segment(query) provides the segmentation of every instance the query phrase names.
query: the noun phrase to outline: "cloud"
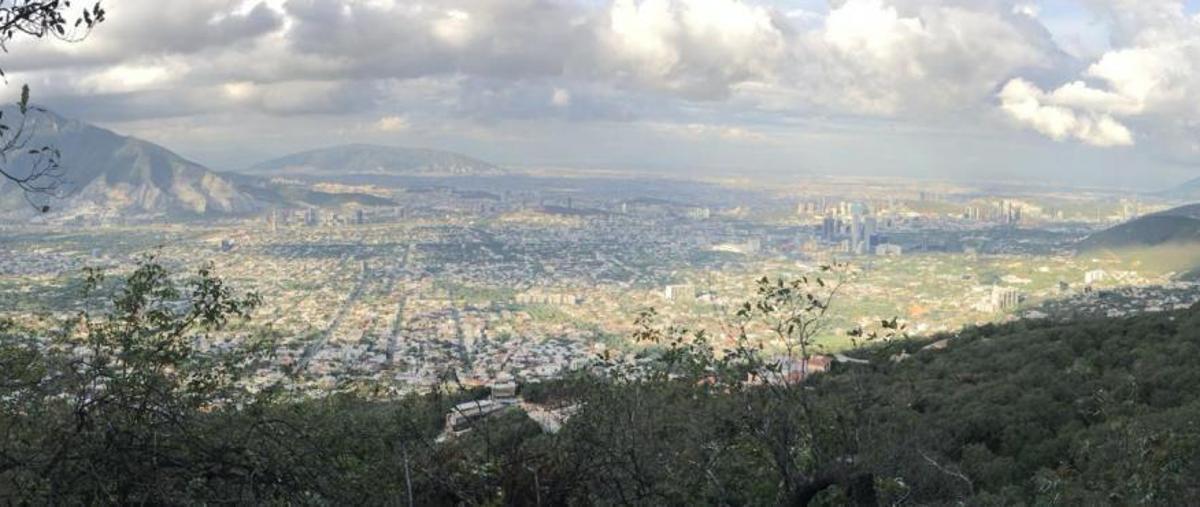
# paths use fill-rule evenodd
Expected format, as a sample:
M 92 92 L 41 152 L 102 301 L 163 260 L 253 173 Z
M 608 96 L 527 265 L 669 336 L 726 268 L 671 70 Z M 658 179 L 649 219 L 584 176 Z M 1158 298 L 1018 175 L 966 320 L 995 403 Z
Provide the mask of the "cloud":
M 1012 13 L 1011 9 L 981 1 L 967 6 L 952 2 L 890 3 L 879 0 L 849 0 L 830 12 L 820 30 L 805 35 L 797 60 L 803 62 L 789 81 L 805 85 L 795 87 L 812 97 L 814 108 L 826 111 L 888 117 L 933 117 L 978 108 L 1004 80 L 1021 69 L 1050 67 L 1060 56 L 1047 31 L 1027 16 Z
M 1134 141 L 1130 130 L 1108 114 L 1084 112 L 1060 105 L 1059 91 L 1050 96 L 1026 80 L 1014 79 L 1006 84 L 999 94 L 1002 109 L 1016 121 L 1056 140 L 1076 139 L 1091 145 L 1103 147 L 1132 145 Z
M 716 140 L 737 143 L 769 143 L 774 141 L 771 137 L 761 132 L 746 127 L 726 125 L 718 125 L 695 123 L 680 124 L 670 123 L 657 123 L 649 125 L 656 132 L 675 138 L 699 142 Z
M 210 49 L 235 48 L 281 29 L 285 20 L 283 14 L 264 2 L 256 3 L 239 0 L 193 0 L 165 3 L 160 0 L 122 0 L 104 4 L 107 20 L 90 33 L 83 43 L 63 42 L 50 37 L 43 40 L 19 39 L 13 43 L 3 65 L 5 71 L 22 72 L 78 66 L 103 66 L 142 58 L 194 54 Z
M 551 96 L 550 102 L 553 106 L 561 108 L 568 107 L 571 103 L 571 95 L 568 90 L 560 88 L 555 88 Z
M 288 0 L 283 6 L 291 25 L 283 37 L 288 50 L 293 53 L 320 57 L 336 64 L 332 71 L 364 78 L 406 78 L 460 73 L 479 76 L 518 78 L 561 74 L 571 55 L 585 44 L 571 19 L 580 12 L 570 5 L 540 0 L 378 1 Z
M 771 80 L 785 61 L 789 32 L 782 15 L 767 8 L 735 0 L 614 0 L 605 16 L 600 16 L 595 30 L 602 53 L 596 66 L 602 75 L 613 75 L 627 84 L 671 91 L 695 98 L 717 98 L 725 96 L 736 82 Z
M 1114 47 L 1123 47 L 1152 44 L 1176 39 L 1193 30 L 1183 2 L 1178 0 L 1083 0 L 1083 4 L 1108 24 L 1111 41 Z
M 342 114 L 364 110 L 374 104 L 379 93 L 368 83 L 345 81 L 287 81 L 285 82 L 260 84 L 251 82 L 241 82 L 229 83 L 224 86 L 225 98 L 236 108 L 242 109 L 246 108 L 283 116 L 306 114 Z
M 979 107 L 1017 70 L 1052 66 L 1057 56 L 1048 33 L 1031 17 L 1015 13 L 1013 3 L 1000 1 L 845 0 L 825 13 L 784 11 L 758 0 L 613 0 L 594 2 L 535 0 L 301 0 L 272 1 L 200 0 L 167 10 L 143 0 L 128 0 L 84 45 L 49 45 L 53 58 L 39 58 L 44 67 L 28 67 L 17 76 L 51 83 L 48 91 L 60 95 L 175 92 L 243 83 L 264 90 L 278 89 L 283 95 L 258 93 L 253 100 L 224 94 L 213 98 L 213 108 L 233 105 L 286 115 L 358 106 L 371 101 L 336 100 L 337 82 L 355 82 L 358 88 L 433 79 L 461 88 L 437 100 L 448 114 L 468 114 L 483 120 L 511 117 L 572 115 L 575 119 L 677 115 L 722 104 L 787 115 L 832 114 L 927 118 Z M 652 109 L 641 113 L 606 97 L 619 96 Z M 116 66 L 95 67 L 103 58 L 119 58 Z
M 386 116 L 381 118 L 374 124 L 374 128 L 381 132 L 399 132 L 407 130 L 412 126 L 408 119 L 402 116 Z
M 1171 144 L 1200 132 L 1195 126 L 1200 123 L 1200 103 L 1194 99 L 1200 92 L 1200 21 L 1186 14 L 1181 2 L 1155 0 L 1134 2 L 1123 0 L 1089 1 L 1091 7 L 1111 18 L 1113 25 L 1113 42 L 1126 45 L 1108 50 L 1087 66 L 1079 76 L 1046 93 L 1022 78 L 1013 78 L 999 93 L 1000 108 L 1015 120 L 1055 139 L 1072 138 L 1097 146 L 1122 146 L 1134 143 L 1131 129 L 1135 124 L 1150 135 L 1145 136 L 1170 151 L 1180 148 Z M 1189 141 L 1187 150 L 1196 151 Z
M 382 136 L 392 128 L 414 137 L 429 125 L 453 125 L 447 132 L 492 132 L 496 140 L 536 121 L 555 125 L 538 135 L 587 150 L 597 127 L 659 134 L 679 142 L 761 146 L 795 125 L 834 124 L 865 136 L 880 135 L 863 125 L 883 125 L 908 132 L 941 133 L 970 129 L 999 140 L 1028 129 L 1058 141 L 1104 147 L 1137 145 L 1140 151 L 1178 143 L 1182 159 L 1200 160 L 1200 102 L 1188 98 L 1200 95 L 1200 28 L 1177 0 L 1080 0 L 1087 13 L 1072 20 L 1080 25 L 1100 24 L 1110 43 L 1067 54 L 1047 28 L 1061 12 L 1046 2 L 1026 0 L 842 0 L 798 3 L 782 0 L 202 0 L 175 2 L 124 0 L 109 7 L 110 17 L 81 45 L 37 40 L 20 44 L 2 63 L 11 84 L 31 83 L 36 101 L 94 122 L 136 122 L 141 132 L 153 132 L 152 121 L 191 126 L 205 119 L 245 113 L 293 134 L 300 125 L 336 123 L 353 133 Z M 577 144 L 563 141 L 571 135 L 581 136 Z M 597 158 L 617 151 L 608 145 Z

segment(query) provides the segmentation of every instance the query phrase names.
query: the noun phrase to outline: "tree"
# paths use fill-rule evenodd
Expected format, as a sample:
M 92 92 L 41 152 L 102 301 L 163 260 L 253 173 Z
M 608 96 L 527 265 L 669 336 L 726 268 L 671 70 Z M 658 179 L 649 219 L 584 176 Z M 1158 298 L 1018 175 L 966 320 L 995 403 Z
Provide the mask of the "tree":
M 44 213 L 50 209 L 45 199 L 57 196 L 63 182 L 63 168 L 59 165 L 60 153 L 53 147 L 32 145 L 34 133 L 29 124 L 30 113 L 43 113 L 42 109 L 30 106 L 28 85 L 23 85 L 17 107 L 7 120 L 0 111 L 0 181 L 6 180 L 20 190 L 31 205 Z M 20 39 L 53 37 L 63 41 L 76 42 L 85 38 L 96 25 L 104 21 L 106 13 L 99 1 L 74 15 L 70 0 L 0 0 L 0 50 L 7 53 L 12 42 Z M 4 77 L 4 70 L 0 67 L 0 78 Z
M 150 257 L 114 287 L 99 271 L 89 270 L 85 286 L 88 293 L 110 287 L 113 296 L 103 299 L 104 313 L 85 311 L 65 323 L 63 329 L 49 340 L 24 337 L 20 332 L 0 337 L 0 428 L 0 501 L 23 503 L 163 503 L 188 490 L 202 499 L 206 488 L 225 483 L 271 484 L 274 488 L 290 483 L 280 470 L 251 449 L 238 447 L 236 433 L 252 440 L 277 437 L 281 431 L 265 420 L 248 419 L 227 407 L 251 407 L 271 397 L 273 390 L 251 391 L 243 382 L 275 350 L 270 342 L 246 336 L 226 341 L 228 334 L 217 334 L 237 319 L 245 318 L 260 303 L 256 294 L 238 295 L 205 266 L 187 281 L 179 281 Z M 211 430 L 236 420 L 231 432 Z
M 860 443 L 855 423 L 864 407 L 865 396 L 819 399 L 813 390 L 810 363 L 821 348 L 816 338 L 828 328 L 831 305 L 852 274 L 847 265 L 832 265 L 796 278 L 758 279 L 754 298 L 742 304 L 721 332 L 733 341 L 733 347 L 715 349 L 705 331 L 654 325 L 657 313 L 650 309 L 639 316 L 634 339 L 663 348 L 655 361 L 605 364 L 613 389 L 595 388 L 578 401 L 585 411 L 574 431 L 585 431 L 583 455 L 603 458 L 604 468 L 593 475 L 606 479 L 598 484 L 602 497 L 616 495 L 624 502 L 703 503 L 774 503 L 806 506 L 838 486 L 846 502 L 858 505 L 876 505 L 876 477 L 860 456 Z M 893 319 L 881 323 L 882 331 L 854 330 L 854 337 L 869 340 L 902 332 L 902 324 Z M 738 491 L 733 485 L 757 492 Z M 662 471 L 680 470 L 675 476 Z M 654 437 L 638 439 L 644 433 Z

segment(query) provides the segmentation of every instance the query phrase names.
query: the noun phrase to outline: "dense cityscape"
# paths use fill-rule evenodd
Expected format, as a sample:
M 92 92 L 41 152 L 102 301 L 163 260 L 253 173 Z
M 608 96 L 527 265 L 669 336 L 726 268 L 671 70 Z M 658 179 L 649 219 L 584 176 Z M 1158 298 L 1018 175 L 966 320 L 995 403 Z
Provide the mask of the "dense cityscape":
M 148 254 L 181 270 L 208 263 L 239 288 L 259 293 L 265 301 L 250 326 L 229 333 L 268 333 L 279 338 L 276 368 L 263 368 L 258 383 L 278 382 L 283 366 L 300 372 L 294 389 L 321 391 L 349 381 L 368 380 L 402 392 L 429 388 L 450 373 L 466 385 L 487 385 L 503 374 L 527 382 L 549 379 L 582 367 L 600 353 L 638 354 L 644 347 L 629 340 L 639 311 L 654 307 L 668 323 L 700 329 L 720 329 L 733 308 L 751 296 L 754 281 L 761 276 L 802 276 L 829 265 L 846 264 L 846 284 L 817 343 L 825 354 L 849 349 L 851 329 L 898 316 L 913 335 L 953 334 L 963 326 L 1014 319 L 1063 317 L 1093 310 L 1108 315 L 1186 308 L 1197 300 L 1191 281 L 1178 280 L 1174 271 L 1120 257 L 1076 254 L 1076 242 L 1090 233 L 1166 207 L 1165 203 L 1098 193 L 1074 199 L 1036 193 L 993 196 L 978 188 L 947 184 L 944 192 L 914 190 L 918 186 L 865 180 L 821 182 L 818 196 L 802 189 L 715 191 L 720 185 L 676 184 L 679 196 L 630 194 L 619 182 L 581 183 L 569 191 L 526 189 L 486 192 L 464 179 L 464 190 L 442 186 L 399 188 L 342 186 L 342 191 L 365 191 L 393 200 L 395 206 L 273 208 L 255 216 L 212 223 L 169 223 L 151 218 L 130 220 L 91 212 L 58 215 L 36 224 L 7 226 L 0 247 L 8 258 L 0 283 L 9 306 L 4 316 L 47 331 L 87 302 L 77 294 L 84 267 L 126 271 Z

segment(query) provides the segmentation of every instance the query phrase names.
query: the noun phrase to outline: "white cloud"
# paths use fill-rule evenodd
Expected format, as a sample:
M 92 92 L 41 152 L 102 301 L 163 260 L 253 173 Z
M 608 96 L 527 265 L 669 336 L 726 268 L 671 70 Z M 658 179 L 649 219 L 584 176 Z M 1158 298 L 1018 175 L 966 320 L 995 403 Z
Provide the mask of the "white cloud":
M 974 2 L 919 0 L 847 0 L 827 12 L 787 13 L 756 0 L 612 0 L 598 3 L 531 0 L 293 0 L 286 1 L 208 0 L 192 1 L 182 13 L 166 12 L 132 0 L 121 7 L 127 19 L 102 26 L 93 39 L 79 46 L 54 45 L 64 63 L 80 62 L 76 72 L 95 74 L 75 51 L 109 54 L 153 55 L 152 64 L 171 68 L 166 85 L 199 89 L 237 81 L 313 93 L 314 83 L 349 81 L 382 85 L 429 78 L 462 83 L 473 79 L 553 87 L 550 105 L 562 110 L 576 101 L 567 90 L 603 87 L 614 93 L 641 94 L 649 103 L 688 108 L 688 103 L 730 103 L 779 114 L 843 114 L 923 118 L 980 107 L 1017 69 L 1048 66 L 1053 44 L 1037 22 L 1000 5 L 1006 1 Z M 225 94 L 217 97 L 285 114 L 302 109 L 290 98 L 258 94 L 252 102 Z M 94 93 L 129 92 L 161 87 L 157 82 L 139 82 L 131 72 L 129 83 L 116 87 L 119 77 L 94 77 Z M 175 25 L 175 17 L 187 15 L 225 38 Z M 497 107 L 493 99 L 489 110 L 519 116 L 511 107 Z M 451 110 L 462 110 L 451 95 L 440 99 Z M 63 74 L 49 81 L 78 81 L 78 75 Z M 635 117 L 621 104 L 620 117 Z M 587 117 L 611 117 L 593 109 Z M 133 57 L 124 66 L 147 64 Z M 553 109 L 533 109 L 552 115 Z
M 913 133 L 979 127 L 992 136 L 1014 135 L 1015 127 L 994 122 L 997 110 L 1015 124 L 1054 139 L 1106 147 L 1200 138 L 1200 45 L 1200 25 L 1174 0 L 1081 0 L 1091 10 L 1074 21 L 1081 26 L 1100 22 L 1113 41 L 1072 53 L 1092 61 L 1073 60 L 1043 26 L 1061 15 L 1046 2 L 1027 0 L 836 0 L 826 6 L 767 0 L 198 0 L 163 9 L 160 1 L 124 0 L 110 7 L 110 19 L 82 44 L 32 43 L 16 46 L 1 64 L 12 83 L 30 82 L 36 100 L 92 121 L 139 121 L 142 129 L 155 120 L 248 112 L 296 126 L 302 114 L 340 121 L 363 135 L 407 127 L 453 121 L 455 129 L 503 132 L 512 122 L 557 121 L 556 136 L 604 123 L 631 124 L 683 141 L 735 144 L 773 139 L 787 126 L 835 118 L 852 125 L 879 121 Z
M 471 13 L 457 9 L 453 9 L 446 12 L 443 18 L 434 20 L 432 30 L 435 35 L 450 46 L 460 48 L 465 47 L 471 42 L 474 35 L 471 24 Z
M 736 83 L 771 79 L 785 61 L 787 37 L 773 10 L 736 0 L 615 0 L 597 28 L 601 50 L 599 70 L 605 74 L 613 74 L 635 84 L 701 98 L 723 97 Z
M 1049 92 L 1044 92 L 1021 78 L 1010 81 L 999 94 L 1002 110 L 1015 120 L 1055 139 L 1072 138 L 1098 146 L 1120 146 L 1134 143 L 1130 125 L 1135 123 L 1142 129 L 1155 133 L 1150 138 L 1161 144 L 1170 144 L 1180 139 L 1194 136 L 1195 125 L 1200 121 L 1200 103 L 1194 99 L 1200 95 L 1200 21 L 1185 14 L 1181 2 L 1156 0 L 1133 2 L 1125 0 L 1093 0 L 1089 4 L 1113 18 L 1114 40 L 1126 44 L 1105 52 L 1085 69 L 1079 79 L 1068 82 Z
M 1127 146 L 1134 144 L 1133 136 L 1129 129 L 1115 120 L 1111 115 L 1077 110 L 1057 104 L 1054 95 L 1048 95 L 1030 82 L 1020 79 L 1014 79 L 1005 85 L 999 94 L 1002 109 L 1013 119 L 1055 140 L 1075 139 L 1098 147 Z
M 551 96 L 550 102 L 553 106 L 561 108 L 569 106 L 571 103 L 571 94 L 567 90 L 560 88 L 555 88 Z
M 98 94 L 125 93 L 156 89 L 175 83 L 180 69 L 178 65 L 173 62 L 162 62 L 142 64 L 121 64 L 110 67 L 97 73 L 86 76 L 75 83 L 81 93 Z
M 284 116 L 302 114 L 319 114 L 342 113 L 352 110 L 356 102 L 365 99 L 361 90 L 355 90 L 347 83 L 336 81 L 290 81 L 274 83 L 257 83 L 244 81 L 225 84 L 222 88 L 228 101 L 236 108 L 244 110 L 249 109 Z
M 828 14 L 823 25 L 799 36 L 793 51 L 794 63 L 785 78 L 769 87 L 771 100 L 778 107 L 806 108 L 823 112 L 887 117 L 932 118 L 980 108 L 1006 79 L 1020 69 L 1049 67 L 1053 63 L 1054 45 L 1049 35 L 1036 21 L 989 2 L 886 2 L 882 0 L 847 0 Z
M 1040 13 L 1040 6 L 1034 3 L 1019 3 L 1014 5 L 1012 11 L 1015 14 L 1021 14 L 1033 18 L 1037 18 Z
M 374 124 L 374 128 L 381 132 L 399 132 L 407 130 L 411 127 L 410 121 L 406 118 L 402 116 L 386 116 L 381 118 Z
M 860 53 L 878 60 L 894 58 L 898 53 L 910 53 L 915 44 L 919 44 L 921 39 L 928 39 L 932 35 L 924 29 L 924 24 L 919 18 L 904 18 L 899 15 L 896 8 L 885 4 L 880 0 L 850 0 L 841 7 L 832 11 L 826 19 L 825 28 L 823 35 L 825 41 L 838 50 L 847 53 Z

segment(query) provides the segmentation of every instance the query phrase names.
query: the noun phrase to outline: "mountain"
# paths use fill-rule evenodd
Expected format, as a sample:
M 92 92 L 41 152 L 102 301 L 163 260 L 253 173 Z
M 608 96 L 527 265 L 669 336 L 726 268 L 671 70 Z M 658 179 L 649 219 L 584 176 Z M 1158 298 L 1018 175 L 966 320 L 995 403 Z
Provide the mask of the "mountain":
M 1200 204 L 1192 204 L 1144 216 L 1091 235 L 1077 244 L 1077 251 L 1082 254 L 1115 256 L 1138 264 L 1144 269 L 1174 273 L 1181 279 L 1200 279 Z
M 425 176 L 491 176 L 504 174 L 503 170 L 492 164 L 460 154 L 444 151 L 361 144 L 351 144 L 307 151 L 259 163 L 247 169 L 244 173 L 265 176 L 322 177 L 333 177 L 351 175 Z
M 226 178 L 235 183 L 238 189 L 273 207 L 339 207 L 347 205 L 368 206 L 392 206 L 396 204 L 393 200 L 369 194 L 352 192 L 325 192 L 312 189 L 302 185 L 285 182 L 276 182 L 260 177 L 234 173 L 222 173 Z
M 1183 183 L 1175 187 L 1156 193 L 1161 197 L 1171 199 L 1177 199 L 1187 201 L 1196 201 L 1200 200 L 1200 178 L 1196 178 Z
M 124 136 L 77 120 L 68 119 L 48 111 L 30 113 L 28 127 L 33 134 L 29 147 L 51 146 L 61 151 L 60 164 L 64 170 L 65 199 L 52 202 L 52 209 L 65 210 L 91 209 L 127 215 L 203 216 L 248 213 L 260 208 L 261 202 L 242 191 L 229 179 L 197 163 L 187 160 L 163 147 L 137 138 Z M 6 181 L 0 184 L 0 211 L 21 211 L 30 208 L 20 190 Z M 18 171 L 29 164 L 28 156 L 17 156 L 12 164 Z M 5 119 L 17 117 L 14 108 L 5 109 Z
M 1081 251 L 1091 251 L 1105 249 L 1118 249 L 1136 247 L 1149 247 L 1172 244 L 1187 244 L 1200 242 L 1200 204 L 1192 204 L 1144 216 L 1091 235 L 1083 240 L 1077 248 Z

